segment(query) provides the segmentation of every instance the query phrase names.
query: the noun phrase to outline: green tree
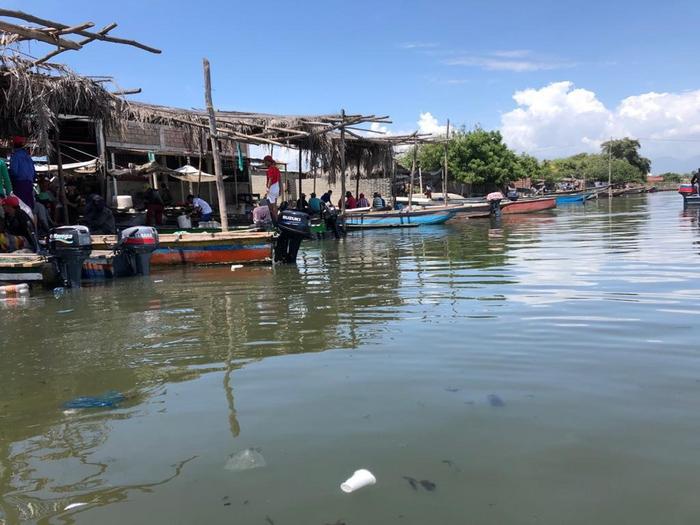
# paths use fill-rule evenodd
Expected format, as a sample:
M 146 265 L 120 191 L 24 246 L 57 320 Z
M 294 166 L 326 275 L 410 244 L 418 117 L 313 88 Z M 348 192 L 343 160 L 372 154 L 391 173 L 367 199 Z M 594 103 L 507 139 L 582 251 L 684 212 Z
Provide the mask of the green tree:
M 621 184 L 629 182 L 646 182 L 646 173 L 643 173 L 640 169 L 623 159 L 614 158 L 610 161 L 606 155 L 588 155 L 582 165 L 583 173 L 588 180 L 607 182 L 610 170 L 613 184 Z
M 625 160 L 630 164 L 639 170 L 642 174 L 647 175 L 651 169 L 651 160 L 640 155 L 639 150 L 641 146 L 638 140 L 626 137 L 621 139 L 616 139 L 604 142 L 601 146 L 601 153 L 604 155 L 611 155 L 613 159 Z
M 539 164 L 536 159 L 528 156 L 519 156 L 504 143 L 500 132 L 484 130 L 477 126 L 474 130 L 467 131 L 463 128 L 455 132 L 450 138 L 448 145 L 448 169 L 450 176 L 463 182 L 475 184 L 483 184 L 494 187 L 502 187 L 510 181 L 519 179 L 524 177 Z M 421 165 L 424 169 L 431 170 L 442 169 L 444 161 L 444 144 L 426 144 L 419 147 L 418 155 Z M 410 166 L 412 153 L 410 152 L 404 156 L 404 161 Z
M 680 183 L 690 178 L 690 176 L 686 174 L 682 174 L 671 172 L 667 172 L 659 175 L 664 178 L 663 179 L 664 182 L 675 183 Z

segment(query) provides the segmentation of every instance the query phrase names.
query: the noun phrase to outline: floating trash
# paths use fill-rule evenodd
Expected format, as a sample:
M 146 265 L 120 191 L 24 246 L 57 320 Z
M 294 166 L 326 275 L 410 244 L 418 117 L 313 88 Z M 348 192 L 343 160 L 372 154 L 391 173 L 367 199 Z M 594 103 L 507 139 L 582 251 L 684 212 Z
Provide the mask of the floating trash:
M 371 472 L 365 469 L 361 469 L 354 472 L 352 476 L 340 485 L 341 490 L 346 493 L 350 493 L 366 486 L 373 485 L 376 483 L 376 478 Z
M 76 409 L 99 408 L 113 408 L 125 400 L 125 396 L 117 391 L 109 391 L 99 396 L 88 396 L 78 397 L 63 404 L 63 409 Z
M 64 509 L 64 511 L 70 510 L 76 508 L 77 508 L 88 505 L 88 503 L 84 502 L 76 502 L 78 503 L 74 503 L 67 505 Z
M 64 296 L 65 292 L 65 288 L 61 287 L 57 287 L 53 289 L 53 295 L 55 299 L 59 299 Z
M 242 471 L 265 467 L 266 466 L 266 462 L 259 449 L 249 448 L 229 456 L 224 466 L 224 469 L 232 471 Z
M 157 280 L 154 280 L 154 283 L 161 283 L 164 281 L 161 279 Z
M 489 394 L 487 399 L 488 399 L 489 404 L 493 407 L 504 407 L 505 403 L 502 398 L 495 394 Z
M 436 489 L 436 485 L 435 483 L 428 480 L 421 480 L 420 483 L 422 487 L 426 490 L 431 492 L 435 490 Z
M 238 269 L 243 268 L 243 265 L 238 264 L 234 264 L 233 266 L 232 264 L 230 270 L 233 271 L 237 270 Z

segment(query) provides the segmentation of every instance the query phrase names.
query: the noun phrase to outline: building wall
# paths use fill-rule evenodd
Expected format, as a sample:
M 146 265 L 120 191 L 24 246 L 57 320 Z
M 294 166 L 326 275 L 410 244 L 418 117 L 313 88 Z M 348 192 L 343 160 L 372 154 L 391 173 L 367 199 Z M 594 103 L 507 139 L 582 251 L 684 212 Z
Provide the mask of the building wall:
M 391 194 L 390 189 L 390 179 L 360 179 L 360 193 L 364 193 L 369 200 L 374 192 L 378 192 L 385 198 Z M 285 178 L 284 172 L 282 175 L 284 184 L 285 193 L 284 198 L 295 200 L 298 198 L 298 173 L 288 173 Z M 332 190 L 335 202 L 340 199 L 341 193 L 341 183 L 339 178 L 335 184 L 329 184 L 327 180 L 318 177 L 315 184 L 316 192 L 319 197 L 328 190 Z M 262 197 L 266 192 L 266 178 L 264 173 L 258 172 L 254 172 L 251 176 L 252 189 L 251 193 L 258 194 Z M 308 199 L 314 190 L 314 182 L 313 178 L 302 178 L 302 190 L 306 195 Z M 346 177 L 346 191 L 351 191 L 355 196 L 356 190 L 356 180 L 352 177 Z

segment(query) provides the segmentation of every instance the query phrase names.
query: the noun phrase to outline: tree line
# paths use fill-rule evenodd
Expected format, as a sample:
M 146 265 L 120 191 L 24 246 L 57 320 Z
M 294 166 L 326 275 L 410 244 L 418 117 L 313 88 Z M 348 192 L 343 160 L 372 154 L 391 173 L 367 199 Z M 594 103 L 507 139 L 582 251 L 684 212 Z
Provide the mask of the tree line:
M 640 141 L 630 138 L 614 139 L 601 144 L 600 153 L 581 153 L 567 157 L 548 160 L 540 160 L 528 154 L 519 154 L 506 145 L 500 132 L 485 130 L 478 126 L 470 130 L 463 127 L 452 134 L 448 142 L 448 172 L 452 180 L 490 188 L 503 188 L 510 182 L 528 177 L 533 181 L 543 180 L 550 184 L 569 178 L 607 182 L 610 170 L 613 184 L 644 183 L 651 169 L 651 161 L 640 154 Z M 444 142 L 418 145 L 417 158 L 423 170 L 432 171 L 442 169 L 444 162 Z M 401 157 L 400 162 L 407 167 L 411 167 L 413 156 L 412 148 Z M 683 178 L 681 174 L 665 174 L 672 180 Z

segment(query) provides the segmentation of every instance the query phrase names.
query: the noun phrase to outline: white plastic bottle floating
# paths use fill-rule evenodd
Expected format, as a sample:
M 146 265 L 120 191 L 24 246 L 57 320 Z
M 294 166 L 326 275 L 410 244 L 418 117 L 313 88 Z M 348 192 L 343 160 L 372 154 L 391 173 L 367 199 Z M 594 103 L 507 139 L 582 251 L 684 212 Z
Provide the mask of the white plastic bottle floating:
M 229 456 L 224 466 L 225 470 L 238 471 L 242 471 L 265 467 L 266 466 L 266 462 L 259 449 L 249 448 L 244 450 L 243 450 Z
M 61 287 L 57 287 L 53 289 L 53 295 L 55 299 L 60 299 L 65 293 L 65 288 Z
M 352 476 L 340 485 L 341 490 L 346 493 L 350 493 L 364 487 L 376 484 L 376 477 L 368 470 L 364 469 L 360 469 L 355 471 Z

